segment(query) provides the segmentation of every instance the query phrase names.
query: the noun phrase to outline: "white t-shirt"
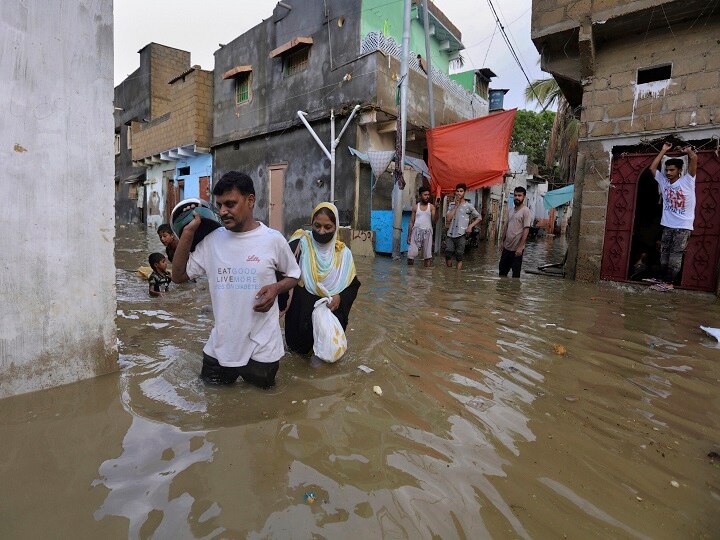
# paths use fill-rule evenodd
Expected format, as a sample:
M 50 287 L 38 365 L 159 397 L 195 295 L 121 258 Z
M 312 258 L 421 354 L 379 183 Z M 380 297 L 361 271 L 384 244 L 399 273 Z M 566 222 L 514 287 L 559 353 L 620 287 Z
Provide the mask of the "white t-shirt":
M 220 365 L 230 367 L 245 366 L 251 358 L 257 362 L 270 363 L 279 360 L 285 353 L 279 321 L 277 300 L 267 313 L 254 312 L 253 308 L 257 301 L 255 296 L 262 287 L 277 282 L 275 271 L 279 271 L 287 277 L 299 278 L 301 273 L 292 251 L 281 233 L 261 224 L 256 228 L 246 233 L 235 233 L 223 227 L 217 229 L 204 238 L 190 255 L 186 268 L 187 276 L 192 279 L 207 273 L 215 321 L 215 325 L 203 350 L 208 355 L 217 359 Z
M 661 221 L 661 225 L 669 228 L 693 230 L 696 197 L 695 196 L 695 177 L 685 174 L 679 178 L 676 182 L 671 183 L 659 168 L 655 173 L 655 178 L 659 185 L 663 201 L 663 211 Z

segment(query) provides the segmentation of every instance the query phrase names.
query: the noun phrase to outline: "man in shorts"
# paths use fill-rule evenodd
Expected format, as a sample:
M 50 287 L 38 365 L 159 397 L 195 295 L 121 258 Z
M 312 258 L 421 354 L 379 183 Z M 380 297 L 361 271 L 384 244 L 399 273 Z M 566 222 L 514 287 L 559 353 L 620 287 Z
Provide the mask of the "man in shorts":
M 481 214 L 468 202 L 464 198 L 467 188 L 466 184 L 461 183 L 456 186 L 454 200 L 446 216 L 446 221 L 450 222 L 445 242 L 445 257 L 447 266 L 452 268 L 452 259 L 454 258 L 457 262 L 457 269 L 462 270 L 463 258 L 467 239 L 475 226 L 481 222 Z

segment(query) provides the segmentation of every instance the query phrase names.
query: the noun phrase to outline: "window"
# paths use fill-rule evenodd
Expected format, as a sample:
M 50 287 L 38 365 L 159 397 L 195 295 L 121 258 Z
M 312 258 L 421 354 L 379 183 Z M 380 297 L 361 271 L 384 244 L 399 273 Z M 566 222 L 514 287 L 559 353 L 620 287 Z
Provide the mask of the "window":
M 250 73 L 248 72 L 237 76 L 235 79 L 235 94 L 236 104 L 238 105 L 246 103 L 250 101 Z
M 128 150 L 132 149 L 132 127 L 128 125 L 127 128 L 126 136 L 127 148 Z
M 310 47 L 304 47 L 296 51 L 288 54 L 283 59 L 283 72 L 285 77 L 291 76 L 305 70 L 308 65 Z
M 672 64 L 666 64 L 660 66 L 649 68 L 639 69 L 637 73 L 637 84 L 643 84 L 658 81 L 666 80 L 671 78 L 671 72 Z
M 188 166 L 186 167 L 179 167 L 177 171 L 178 171 L 178 176 L 186 176 L 190 174 L 190 167 Z
M 120 153 L 120 135 L 119 133 L 115 133 L 114 142 L 114 151 L 115 155 L 119 155 Z

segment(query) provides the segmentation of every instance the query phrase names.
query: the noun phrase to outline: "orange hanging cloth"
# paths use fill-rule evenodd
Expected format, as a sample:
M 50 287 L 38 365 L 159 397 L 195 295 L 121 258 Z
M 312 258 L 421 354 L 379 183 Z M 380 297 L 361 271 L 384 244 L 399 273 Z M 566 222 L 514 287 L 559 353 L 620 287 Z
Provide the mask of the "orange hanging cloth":
M 428 156 L 432 190 L 437 194 L 453 192 L 457 183 L 464 183 L 472 190 L 501 183 L 504 175 L 509 170 L 508 155 L 510 142 L 517 108 L 507 111 L 493 114 L 483 117 L 427 130 Z

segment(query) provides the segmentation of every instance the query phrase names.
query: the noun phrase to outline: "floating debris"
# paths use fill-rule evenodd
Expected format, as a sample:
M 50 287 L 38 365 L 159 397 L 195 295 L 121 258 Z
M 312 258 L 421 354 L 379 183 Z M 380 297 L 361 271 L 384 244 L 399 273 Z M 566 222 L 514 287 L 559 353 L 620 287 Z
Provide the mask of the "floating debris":
M 358 369 L 368 374 L 373 372 L 374 370 L 371 368 L 367 366 L 363 365 L 358 365 Z
M 572 395 L 568 396 L 566 396 L 565 399 L 566 400 L 570 402 L 575 402 L 579 400 L 580 399 L 576 396 Z
M 673 480 L 670 483 L 673 487 L 678 488 L 680 487 L 680 485 L 677 481 Z
M 443 318 L 449 321 L 458 323 L 462 321 L 458 318 L 450 316 L 446 316 Z
M 373 386 L 373 392 L 379 396 L 382 396 L 383 392 L 381 388 L 382 387 L 375 385 L 377 386 Z
M 567 354 L 567 350 L 563 345 L 555 344 L 553 346 L 554 353 L 561 356 L 565 356 Z
M 720 328 L 716 328 L 710 327 L 700 326 L 701 329 L 709 335 L 713 337 L 720 342 Z
M 306 492 L 304 495 L 304 499 L 308 504 L 312 504 L 316 501 L 317 497 L 315 493 L 310 491 L 311 492 Z

